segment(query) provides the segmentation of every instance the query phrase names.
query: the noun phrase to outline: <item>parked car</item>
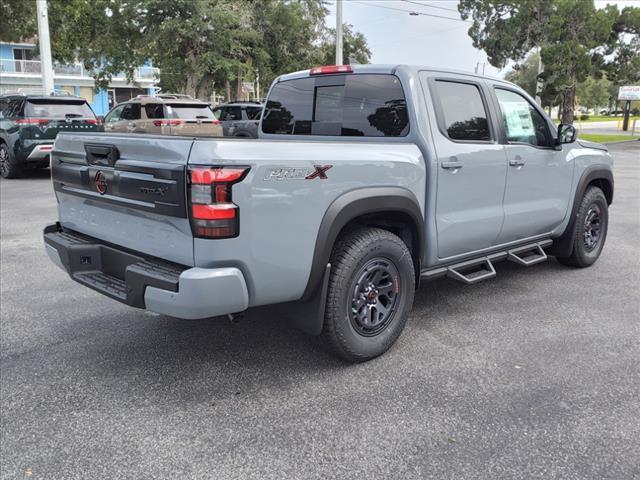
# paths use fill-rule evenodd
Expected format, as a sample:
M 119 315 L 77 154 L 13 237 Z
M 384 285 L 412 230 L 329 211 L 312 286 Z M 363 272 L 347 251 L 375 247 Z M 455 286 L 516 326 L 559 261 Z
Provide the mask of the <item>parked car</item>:
M 221 137 L 223 132 L 220 122 L 215 118 L 211 109 L 208 104 L 202 101 L 173 94 L 156 97 L 146 96 L 140 96 L 116 106 L 104 117 L 104 131 L 108 133 L 143 133 L 167 135 L 206 136 Z
M 381 354 L 393 345 L 405 326 L 419 281 L 447 277 L 470 285 L 496 276 L 495 263 L 504 259 L 526 267 L 545 261 L 550 253 L 563 264 L 587 268 L 598 259 L 607 237 L 608 208 L 613 198 L 612 160 L 605 146 L 577 139 L 573 125 L 554 126 L 545 113 L 520 87 L 502 80 L 423 67 L 356 65 L 321 67 L 278 77 L 271 87 L 257 140 L 163 138 L 141 135 L 61 134 L 56 141 L 52 165 L 53 186 L 58 202 L 58 222 L 45 228 L 44 241 L 51 259 L 79 283 L 129 305 L 180 318 L 193 319 L 236 314 L 252 307 L 278 304 L 278 310 L 307 332 L 319 336 L 340 356 L 350 361 L 363 361 Z
M 213 109 L 215 117 L 221 121 L 225 137 L 234 137 L 257 138 L 260 119 L 264 106 L 258 103 L 246 102 L 232 102 L 217 107 Z
M 99 131 L 101 127 L 92 109 L 83 98 L 68 96 L 53 96 L 10 94 L 0 95 L 0 176 L 7 178 L 16 178 L 31 169 L 48 167 L 50 153 L 57 134 L 61 131 L 72 131 L 76 132 Z

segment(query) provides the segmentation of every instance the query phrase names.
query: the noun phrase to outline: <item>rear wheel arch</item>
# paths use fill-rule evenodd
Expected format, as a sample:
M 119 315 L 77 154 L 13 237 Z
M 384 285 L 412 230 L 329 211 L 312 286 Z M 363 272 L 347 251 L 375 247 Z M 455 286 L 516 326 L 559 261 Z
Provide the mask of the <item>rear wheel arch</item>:
M 389 231 L 397 235 L 404 241 L 412 255 L 417 283 L 424 250 L 424 218 L 417 200 L 409 190 L 398 187 L 372 187 L 360 189 L 345 193 L 332 202 L 325 213 L 317 235 L 311 269 L 307 285 L 301 300 L 305 301 L 313 297 L 320 285 L 336 241 L 346 232 L 359 227 L 378 227 Z

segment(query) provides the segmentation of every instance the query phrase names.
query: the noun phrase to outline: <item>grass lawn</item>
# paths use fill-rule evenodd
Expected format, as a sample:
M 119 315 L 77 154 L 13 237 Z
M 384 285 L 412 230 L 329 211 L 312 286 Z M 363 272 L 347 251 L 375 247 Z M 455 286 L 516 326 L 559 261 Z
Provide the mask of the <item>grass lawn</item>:
M 588 120 L 584 120 L 580 121 L 579 116 L 575 116 L 574 123 L 582 122 L 583 123 L 597 122 L 608 121 L 619 121 L 623 120 L 624 116 L 590 116 Z M 634 119 L 640 120 L 640 117 L 636 116 L 630 116 L 629 120 L 630 124 Z
M 600 143 L 611 143 L 625 141 L 635 140 L 639 140 L 640 136 L 636 135 L 632 136 L 628 135 L 618 135 L 596 134 L 579 134 L 577 138 Z

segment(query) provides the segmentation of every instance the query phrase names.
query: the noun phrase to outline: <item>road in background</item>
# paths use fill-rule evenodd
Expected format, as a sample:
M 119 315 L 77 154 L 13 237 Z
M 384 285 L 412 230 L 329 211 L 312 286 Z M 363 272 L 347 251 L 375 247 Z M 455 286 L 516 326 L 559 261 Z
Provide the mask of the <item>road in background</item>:
M 640 247 L 640 141 L 613 145 L 616 188 L 609 233 L 602 257 L 592 268 L 581 270 L 562 266 L 554 260 L 526 269 L 507 263 L 497 264 L 498 278 L 471 287 L 445 280 L 423 285 L 417 294 L 414 309 L 403 335 L 386 355 L 362 365 L 348 365 L 324 353 L 311 338 L 284 326 L 278 318 L 256 318 L 233 324 L 225 320 L 184 321 L 131 309 L 71 281 L 44 253 L 41 235 L 43 226 L 56 220 L 55 202 L 47 171 L 33 178 L 0 182 L 1 222 L 1 439 L 0 478 L 5 479 L 284 479 L 531 479 L 640 479 Z

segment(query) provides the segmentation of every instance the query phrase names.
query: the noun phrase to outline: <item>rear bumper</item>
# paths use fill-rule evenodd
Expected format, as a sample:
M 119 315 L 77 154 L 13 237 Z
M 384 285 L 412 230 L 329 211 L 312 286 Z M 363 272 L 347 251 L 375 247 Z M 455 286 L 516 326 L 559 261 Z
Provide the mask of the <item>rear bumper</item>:
M 199 319 L 243 311 L 248 308 L 248 291 L 241 270 L 232 267 L 209 269 L 187 267 L 127 250 L 63 228 L 58 224 L 46 226 L 44 233 L 45 248 L 52 261 L 69 274 L 72 279 L 105 295 L 131 306 L 184 319 Z
M 50 155 L 53 148 L 53 143 L 48 144 L 39 144 L 35 145 L 27 157 L 25 161 L 37 161 L 46 159 Z

